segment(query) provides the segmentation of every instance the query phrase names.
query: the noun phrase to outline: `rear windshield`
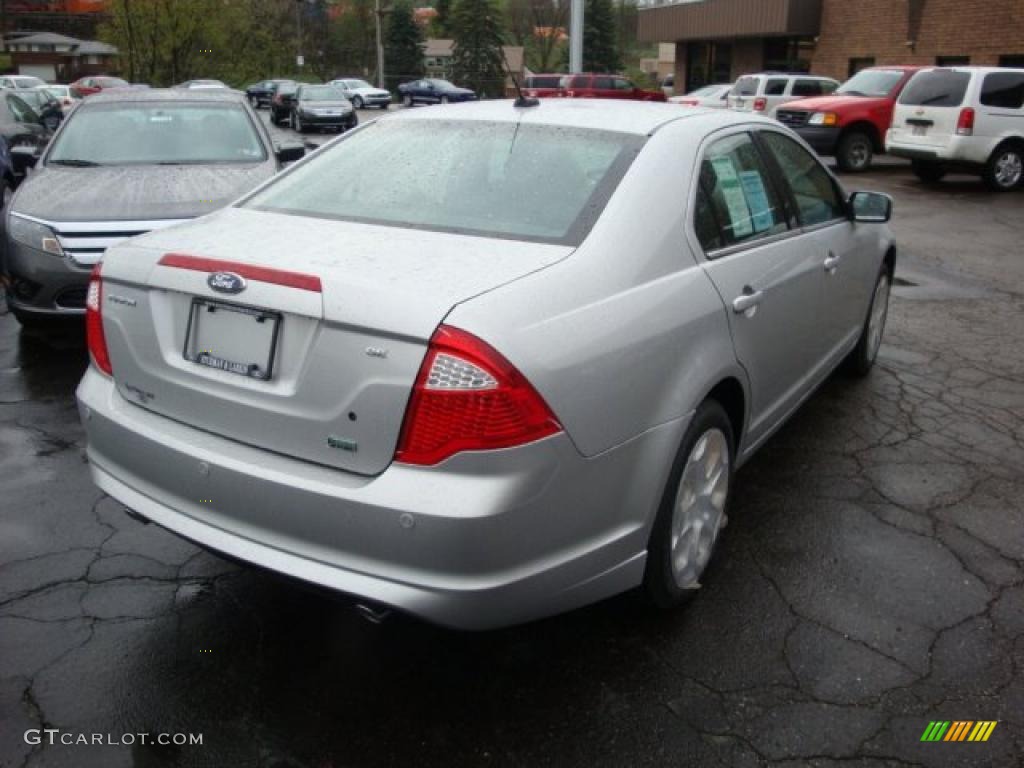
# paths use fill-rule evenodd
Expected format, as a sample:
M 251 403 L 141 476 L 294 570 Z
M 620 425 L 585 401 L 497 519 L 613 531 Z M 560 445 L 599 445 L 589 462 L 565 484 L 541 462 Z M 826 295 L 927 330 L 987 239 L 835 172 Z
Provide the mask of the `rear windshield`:
M 493 237 L 577 245 L 584 238 L 643 143 L 642 137 L 614 132 L 498 122 L 413 119 L 376 121 L 320 152 L 241 204 L 245 207 L 288 214 Z
M 757 78 L 751 77 L 741 77 L 734 85 L 731 92 L 736 95 L 756 95 L 759 82 Z
M 563 77 L 558 75 L 554 75 L 552 76 L 531 76 L 527 78 L 527 87 L 534 88 L 558 88 Z
M 86 103 L 76 109 L 54 141 L 46 160 L 47 164 L 119 166 L 153 164 L 169 165 L 251 163 L 265 161 L 267 154 L 256 127 L 241 104 L 206 104 L 171 102 L 127 102 L 103 104 Z
M 950 70 L 930 70 L 921 72 L 914 76 L 902 93 L 899 99 L 899 104 L 913 106 L 956 107 L 962 104 L 970 79 L 970 73 Z
M 342 101 L 346 98 L 343 91 L 339 88 L 331 86 L 307 86 L 302 89 L 301 96 L 302 100 L 307 101 Z

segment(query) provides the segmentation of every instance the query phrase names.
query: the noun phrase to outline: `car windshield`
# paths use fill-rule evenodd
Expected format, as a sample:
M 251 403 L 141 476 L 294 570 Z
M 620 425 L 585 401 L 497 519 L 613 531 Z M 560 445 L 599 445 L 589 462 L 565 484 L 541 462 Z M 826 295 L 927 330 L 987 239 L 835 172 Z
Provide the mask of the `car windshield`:
M 128 86 L 128 82 L 119 78 L 105 77 L 95 78 L 95 84 L 103 88 L 112 88 Z
M 240 205 L 248 208 L 304 216 L 534 241 L 577 244 L 583 239 L 642 144 L 642 137 L 612 132 L 498 122 L 419 119 L 378 121 L 325 149 Z
M 837 89 L 836 94 L 869 97 L 886 97 L 903 77 L 904 72 L 897 70 L 862 70 L 844 83 Z
M 15 86 L 19 89 L 26 89 L 38 87 L 46 85 L 45 81 L 39 78 L 31 76 L 23 76 L 14 79 Z
M 970 78 L 970 73 L 938 69 L 920 72 L 914 76 L 902 93 L 899 99 L 899 104 L 912 106 L 957 107 L 962 104 Z
M 72 114 L 50 150 L 46 163 L 77 165 L 206 164 L 251 163 L 266 160 L 266 151 L 254 125 L 241 105 L 161 102 L 137 102 L 106 104 L 84 104 Z
M 754 77 L 743 77 L 738 80 L 733 87 L 731 93 L 738 95 L 757 95 L 759 80 Z
M 339 88 L 330 86 L 316 86 L 312 87 L 303 87 L 300 98 L 304 101 L 340 101 L 345 100 L 344 94 Z
M 442 89 L 450 89 L 455 87 L 449 81 L 438 79 L 428 79 L 427 82 L 437 88 Z
M 52 86 L 45 89 L 47 93 L 56 98 L 66 98 L 70 96 L 68 86 Z
M 367 82 L 363 80 L 348 80 L 347 83 L 348 87 L 354 89 L 372 89 L 373 87 Z

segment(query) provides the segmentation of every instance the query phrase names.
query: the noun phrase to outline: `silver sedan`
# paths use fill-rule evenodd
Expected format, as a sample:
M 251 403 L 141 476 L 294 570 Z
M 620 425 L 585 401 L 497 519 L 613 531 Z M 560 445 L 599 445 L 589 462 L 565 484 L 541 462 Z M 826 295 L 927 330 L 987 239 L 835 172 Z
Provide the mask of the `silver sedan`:
M 497 101 L 399 112 L 344 135 L 228 208 L 195 221 L 150 233 L 109 249 L 89 284 L 86 319 L 92 363 L 77 391 L 93 478 L 100 488 L 151 521 L 215 551 L 352 595 L 375 617 L 392 607 L 453 628 L 487 628 L 535 619 L 642 586 L 657 605 L 679 605 L 699 587 L 725 522 L 734 473 L 839 364 L 867 374 L 881 344 L 895 259 L 888 197 L 870 193 L 847 194 L 806 145 L 780 124 L 747 114 L 652 104 L 549 100 L 529 109 Z

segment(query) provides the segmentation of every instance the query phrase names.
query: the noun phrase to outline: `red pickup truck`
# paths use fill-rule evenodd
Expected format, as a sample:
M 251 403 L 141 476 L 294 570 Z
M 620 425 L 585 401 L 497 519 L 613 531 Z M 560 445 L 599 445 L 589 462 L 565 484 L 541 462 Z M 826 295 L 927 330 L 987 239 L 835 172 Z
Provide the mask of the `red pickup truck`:
M 562 78 L 558 92 L 549 95 L 570 98 L 594 98 L 665 102 L 667 98 L 661 90 L 656 91 L 639 88 L 627 78 L 615 75 L 586 73 L 567 75 Z M 538 95 L 547 95 L 540 92 Z
M 909 80 L 921 67 L 911 66 L 878 66 L 862 70 L 844 83 L 831 95 L 804 99 L 778 106 L 775 118 L 793 129 L 821 155 L 834 155 L 841 171 L 858 172 L 869 169 L 874 154 L 883 152 L 886 133 L 891 124 L 896 100 Z

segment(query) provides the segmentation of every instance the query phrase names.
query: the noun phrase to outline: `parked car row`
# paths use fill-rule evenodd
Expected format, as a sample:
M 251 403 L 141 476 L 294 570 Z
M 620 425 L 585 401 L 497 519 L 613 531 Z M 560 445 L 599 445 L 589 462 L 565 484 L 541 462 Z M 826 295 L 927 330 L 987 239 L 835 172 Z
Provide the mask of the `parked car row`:
M 734 84 L 709 85 L 692 93 L 668 99 L 672 103 L 688 106 L 759 112 L 772 117 L 792 129 L 820 154 L 834 156 L 841 171 L 853 172 L 867 170 L 876 154 L 885 153 L 910 159 L 913 172 L 925 182 L 938 182 L 950 171 L 977 173 L 992 191 L 1008 191 L 1024 185 L 1024 69 L 988 67 L 936 67 L 889 65 L 863 69 L 841 85 L 830 79 L 810 76 L 766 73 L 744 76 Z
M 524 92 L 526 96 L 538 98 L 588 98 L 664 102 L 668 97 L 660 90 L 648 90 L 639 87 L 626 77 L 612 74 L 598 73 L 582 73 L 569 75 L 543 74 L 526 77 Z

